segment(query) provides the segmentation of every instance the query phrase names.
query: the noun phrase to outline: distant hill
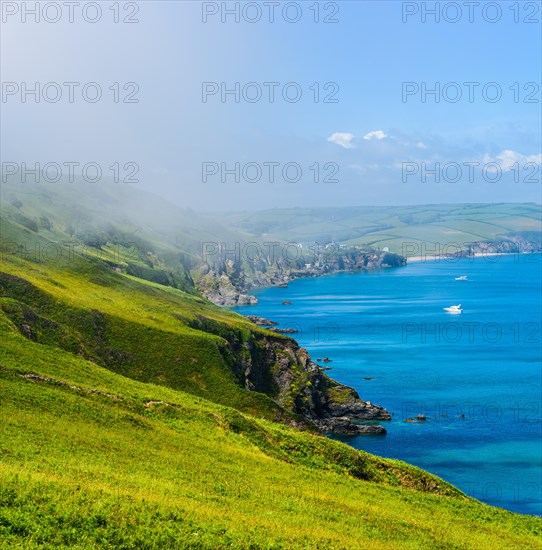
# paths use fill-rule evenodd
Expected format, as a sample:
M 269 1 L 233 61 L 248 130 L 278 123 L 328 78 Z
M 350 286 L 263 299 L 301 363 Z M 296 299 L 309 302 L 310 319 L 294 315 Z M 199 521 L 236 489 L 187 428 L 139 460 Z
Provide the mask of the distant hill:
M 249 292 L 263 286 L 284 285 L 298 277 L 311 277 L 333 272 L 363 270 L 404 265 L 404 258 L 454 253 L 460 250 L 470 253 L 491 252 L 539 252 L 542 248 L 542 209 L 536 204 L 496 204 L 428 205 L 396 207 L 296 208 L 230 213 L 201 214 L 178 206 L 155 195 L 124 184 L 73 182 L 49 184 L 22 183 L 12 178 L 1 186 L 2 216 L 7 220 L 58 243 L 74 243 L 87 253 L 108 262 L 111 267 L 133 276 L 176 288 L 192 294 L 201 293 L 218 305 L 248 304 L 257 301 Z
M 255 212 L 231 213 L 215 217 L 223 224 L 270 240 L 274 238 L 298 242 L 337 243 L 349 246 L 355 245 L 379 248 L 388 247 L 390 251 L 400 255 L 415 256 L 416 247 L 420 250 L 422 245 L 429 250 L 439 244 L 443 247 L 456 242 L 465 247 L 471 242 L 493 241 L 512 236 L 522 235 L 526 238 L 539 243 L 542 229 L 542 206 L 531 203 L 504 204 L 466 204 L 375 207 L 309 208 L 274 209 Z

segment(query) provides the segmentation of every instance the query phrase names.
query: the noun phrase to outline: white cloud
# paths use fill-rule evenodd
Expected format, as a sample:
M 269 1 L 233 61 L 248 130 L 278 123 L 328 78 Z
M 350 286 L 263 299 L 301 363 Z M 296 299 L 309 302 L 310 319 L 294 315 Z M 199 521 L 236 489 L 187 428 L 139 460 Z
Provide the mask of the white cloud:
M 487 154 L 483 157 L 483 162 L 485 165 L 494 163 L 500 166 L 501 170 L 505 172 L 511 171 L 514 167 L 514 165 L 521 167 L 525 167 L 529 163 L 538 165 L 542 165 L 542 154 L 532 155 L 527 156 L 512 150 L 504 150 L 494 156 Z M 488 166 L 487 171 L 497 171 L 496 167 Z
M 381 140 L 387 137 L 389 137 L 381 130 L 375 130 L 377 131 L 372 131 L 363 136 L 364 141 L 365 140 L 370 140 L 374 139 Z
M 423 142 L 419 141 L 416 145 L 417 148 L 420 149 L 427 149 L 427 147 Z
M 351 133 L 342 133 L 338 132 L 333 134 L 327 138 L 327 141 L 334 143 L 346 149 L 352 149 L 356 147 L 352 142 L 355 136 Z

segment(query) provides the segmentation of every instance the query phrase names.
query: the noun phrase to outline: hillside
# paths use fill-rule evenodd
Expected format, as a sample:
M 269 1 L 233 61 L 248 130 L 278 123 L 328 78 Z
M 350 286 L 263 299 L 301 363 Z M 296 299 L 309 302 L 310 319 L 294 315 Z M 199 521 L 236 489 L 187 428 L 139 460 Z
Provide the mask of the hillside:
M 31 260 L 7 254 L 2 261 L 0 378 L 2 387 L 0 538 L 2 547 L 90 548 L 95 547 L 136 548 L 174 547 L 377 548 L 452 548 L 509 547 L 538 548 L 542 523 L 539 519 L 512 514 L 474 501 L 440 479 L 405 463 L 377 458 L 321 436 L 284 425 L 303 425 L 303 417 L 295 412 L 295 400 L 245 389 L 220 351 L 229 340 L 191 325 L 192 320 L 205 318 L 217 332 L 272 337 L 247 320 L 182 291 L 111 270 L 106 261 L 75 255 L 66 259 Z M 2 234 L 34 246 L 42 237 L 4 221 Z M 292 391 L 303 378 L 299 371 L 291 386 Z M 273 334 L 274 340 L 292 341 Z
M 334 422 L 343 432 L 350 426 L 352 432 L 361 431 L 348 420 L 388 420 L 390 415 L 382 409 L 360 401 L 356 392 L 331 380 L 294 340 L 260 328 L 247 319 L 215 306 L 197 296 L 169 287 L 137 278 L 114 269 L 100 258 L 66 254 L 65 246 L 61 257 L 37 258 L 15 253 L 11 249 L 3 257 L 3 271 L 0 275 L 0 290 L 6 299 L 2 304 L 3 312 L 27 339 L 68 351 L 128 377 L 147 382 L 159 383 L 213 400 L 259 416 L 312 428 L 323 423 L 332 430 Z M 41 249 L 53 244 L 42 237 L 2 219 L 0 232 L 27 251 Z
M 201 267 L 197 250 L 204 238 L 246 238 L 250 234 L 236 229 L 221 233 L 222 224 L 193 215 L 194 228 L 173 205 L 169 215 L 163 200 L 117 188 L 5 187 L 1 222 L 0 315 L 2 342 L 0 349 L 0 382 L 2 405 L 0 448 L 0 547 L 91 548 L 223 547 L 244 548 L 391 548 L 540 548 L 541 519 L 518 515 L 476 502 L 439 478 L 405 463 L 375 457 L 325 437 L 321 433 L 382 433 L 390 417 L 385 409 L 362 400 L 378 401 L 379 396 L 362 395 L 332 380 L 294 340 L 270 331 L 201 297 L 194 262 Z M 344 252 L 346 261 L 366 263 L 335 266 L 339 269 L 377 267 L 388 255 L 370 250 L 356 255 Z M 164 208 L 163 225 L 155 225 L 144 204 Z

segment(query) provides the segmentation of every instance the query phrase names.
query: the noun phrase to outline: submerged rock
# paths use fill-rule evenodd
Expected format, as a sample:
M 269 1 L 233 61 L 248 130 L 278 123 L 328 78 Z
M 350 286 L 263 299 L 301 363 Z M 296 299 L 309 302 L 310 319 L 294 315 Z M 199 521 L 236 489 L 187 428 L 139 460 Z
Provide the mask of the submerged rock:
M 403 422 L 410 423 L 422 423 L 427 421 L 427 417 L 423 414 L 419 414 L 414 418 L 408 418 Z

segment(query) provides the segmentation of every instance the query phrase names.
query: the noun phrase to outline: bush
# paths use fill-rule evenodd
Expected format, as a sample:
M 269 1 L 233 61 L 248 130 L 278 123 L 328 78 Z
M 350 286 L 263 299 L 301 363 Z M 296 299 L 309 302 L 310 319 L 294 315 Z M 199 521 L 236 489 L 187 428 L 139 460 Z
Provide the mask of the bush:
M 87 246 L 92 247 L 97 249 L 101 249 L 101 247 L 106 245 L 108 241 L 105 235 L 94 230 L 88 229 L 79 232 L 75 235 L 77 239 Z
M 41 216 L 40 219 L 40 226 L 48 231 L 51 231 L 53 225 L 51 221 L 45 216 Z
M 34 232 L 38 233 L 38 226 L 35 220 L 29 218 L 20 213 L 17 213 L 15 217 L 15 221 L 19 224 Z

